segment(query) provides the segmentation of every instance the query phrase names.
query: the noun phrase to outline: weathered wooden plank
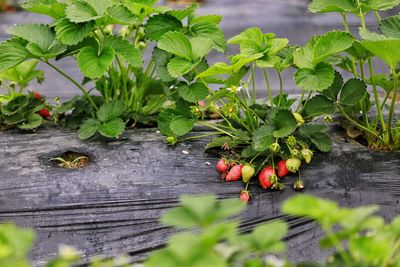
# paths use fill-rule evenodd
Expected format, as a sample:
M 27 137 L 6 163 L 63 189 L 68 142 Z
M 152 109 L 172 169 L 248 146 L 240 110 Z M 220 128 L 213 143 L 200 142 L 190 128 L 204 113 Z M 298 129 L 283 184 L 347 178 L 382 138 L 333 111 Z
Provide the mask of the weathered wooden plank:
M 185 194 L 217 193 L 221 198 L 237 197 L 242 187 L 241 183 L 223 183 L 213 168 L 218 156 L 202 151 L 209 139 L 203 139 L 171 147 L 166 146 L 155 129 L 132 130 L 127 132 L 123 139 L 113 142 L 99 140 L 80 142 L 74 132 L 45 128 L 33 134 L 24 134 L 14 131 L 0 133 L 0 216 L 1 221 L 15 221 L 20 225 L 32 227 L 38 232 L 38 239 L 31 254 L 32 259 L 37 267 L 55 254 L 59 243 L 66 243 L 76 246 L 86 258 L 95 255 L 110 256 L 119 253 L 130 253 L 136 261 L 142 259 L 147 252 L 162 245 L 173 231 L 158 224 L 159 216 L 169 208 L 176 206 L 178 195 Z M 359 145 L 349 142 L 336 135 L 333 153 L 316 155 L 313 163 L 303 168 L 302 174 L 307 186 L 304 192 L 340 201 L 341 205 L 354 206 L 375 203 L 382 207 L 381 213 L 388 219 L 399 213 L 399 197 L 400 160 L 399 153 L 370 152 Z M 279 218 L 285 218 L 291 226 L 288 253 L 289 258 L 296 260 L 322 260 L 323 254 L 314 252 L 321 233 L 314 223 L 304 219 L 286 218 L 279 213 L 280 203 L 295 193 L 290 187 L 295 177 L 290 177 L 284 180 L 288 187 L 284 192 L 263 192 L 256 182 L 250 186 L 255 198 L 242 217 L 244 232 L 264 221 Z M 55 167 L 48 159 L 61 152 L 72 149 L 85 152 L 94 157 L 93 164 L 81 170 L 66 170 Z M 182 150 L 190 151 L 187 156 Z

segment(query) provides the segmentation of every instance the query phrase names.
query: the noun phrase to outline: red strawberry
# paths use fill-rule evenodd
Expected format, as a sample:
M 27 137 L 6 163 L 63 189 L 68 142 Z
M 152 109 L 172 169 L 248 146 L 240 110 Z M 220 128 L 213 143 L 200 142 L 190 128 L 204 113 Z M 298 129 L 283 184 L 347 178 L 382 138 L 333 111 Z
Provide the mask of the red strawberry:
M 224 159 L 220 159 L 217 164 L 216 166 L 217 170 L 221 173 L 224 173 L 228 171 L 229 167 L 227 163 L 226 163 Z
M 243 190 L 245 191 L 242 191 L 240 195 L 240 199 L 243 203 L 247 204 L 249 201 L 251 197 L 250 196 L 249 191 Z
M 236 181 L 240 180 L 242 175 L 241 171 L 243 166 L 241 163 L 240 165 L 236 165 L 230 169 L 227 176 L 226 177 L 226 181 Z
M 45 118 L 50 117 L 51 115 L 49 111 L 47 110 L 49 109 L 44 108 L 39 111 L 39 115 L 40 115 Z
M 283 177 L 287 175 L 289 172 L 289 171 L 286 166 L 286 160 L 280 160 L 277 165 L 278 171 L 278 175 L 279 177 Z
M 42 96 L 39 92 L 33 91 L 33 97 L 37 99 L 38 100 L 42 100 Z
M 269 179 L 274 177 L 275 176 L 276 178 L 275 170 L 274 168 L 270 166 L 266 166 L 259 174 L 258 178 L 261 185 L 264 189 L 270 188 L 274 183 L 273 179 Z

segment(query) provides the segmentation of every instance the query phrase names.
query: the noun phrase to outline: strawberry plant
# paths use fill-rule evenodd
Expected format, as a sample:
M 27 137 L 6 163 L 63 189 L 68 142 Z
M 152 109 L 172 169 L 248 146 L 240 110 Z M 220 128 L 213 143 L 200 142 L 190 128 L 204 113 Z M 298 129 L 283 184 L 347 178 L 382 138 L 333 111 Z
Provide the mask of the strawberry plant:
M 37 60 L 31 60 L 19 64 L 14 67 L 0 73 L 0 85 L 4 90 L 4 94 L 0 94 L 0 128 L 4 129 L 16 127 L 22 130 L 31 130 L 35 129 L 41 125 L 44 118 L 49 118 L 51 114 L 48 109 L 48 106 L 45 102 L 45 98 L 36 92 L 25 93 L 24 90 L 30 81 L 35 79 L 40 83 L 43 79 L 43 71 L 37 70 L 36 69 L 38 62 Z
M 159 128 L 164 135 L 169 136 L 166 140 L 172 143 L 210 135 L 217 135 L 206 148 L 220 148 L 231 151 L 227 157 L 229 162 L 237 166 L 222 172 L 222 178 L 227 181 L 238 181 L 241 176 L 247 185 L 251 178 L 267 165 L 274 169 L 278 161 L 282 159 L 288 159 L 288 163 L 295 163 L 287 167 L 292 173 L 298 173 L 302 161 L 309 163 L 313 154 L 311 148 L 327 153 L 331 148 L 331 140 L 327 134 L 325 125 L 311 122 L 315 116 L 302 117 L 305 106 L 301 102 L 295 105 L 295 99 L 291 99 L 283 92 L 284 86 L 281 81 L 278 96 L 273 96 L 268 69 L 273 70 L 282 82 L 281 73 L 290 67 L 294 66 L 293 57 L 294 47 L 288 45 L 288 40 L 284 38 L 276 38 L 273 33 L 263 34 L 259 28 L 251 28 L 228 40 L 229 44 L 239 45 L 240 53 L 229 57 L 229 65 L 225 62 L 218 62 L 208 68 L 202 68 L 192 65 L 201 61 L 192 56 L 194 53 L 189 42 L 185 41 L 187 45 L 186 59 L 182 58 L 182 49 L 179 49 L 179 55 L 172 59 L 167 68 L 169 72 L 174 71 L 174 59 L 188 61 L 189 70 L 185 70 L 177 75 L 187 75 L 183 72 L 195 72 L 193 81 L 189 84 L 178 85 L 177 91 L 185 101 L 177 102 L 174 108 L 166 109 L 159 114 Z M 261 69 L 264 76 L 268 99 L 257 99 L 257 89 L 255 85 L 255 68 Z M 208 127 L 213 132 L 198 136 L 182 137 L 192 129 L 195 123 Z M 214 110 L 224 121 L 218 124 L 201 120 L 205 115 L 207 109 Z M 283 189 L 283 185 L 276 176 L 268 187 L 264 178 L 261 183 L 264 188 Z M 239 167 L 247 163 L 256 167 L 253 173 L 249 174 L 249 167 L 244 168 L 246 176 L 239 172 Z M 190 105 L 189 101 L 193 103 L 205 97 L 206 103 L 205 107 Z M 213 91 L 209 86 L 210 82 L 221 86 L 218 91 Z M 165 41 L 161 39 L 158 47 L 166 49 Z M 200 95 L 201 91 L 194 88 L 203 88 L 204 94 Z M 175 44 L 170 48 L 185 46 Z M 174 41 L 178 40 L 179 35 L 170 33 L 176 35 Z M 221 172 L 221 162 L 217 168 Z M 211 44 L 207 50 L 211 49 Z
M 399 15 L 382 19 L 379 12 L 400 6 L 400 1 L 396 0 L 390 1 L 383 0 L 371 1 L 360 0 L 352 1 L 339 1 L 313 0 L 309 6 L 309 10 L 314 13 L 320 13 L 335 12 L 340 14 L 343 19 L 345 32 L 339 31 L 329 32 L 321 36 L 315 36 L 303 47 L 294 52 L 294 61 L 298 69 L 295 75 L 296 84 L 311 94 L 318 93 L 306 103 L 305 111 L 306 115 L 329 114 L 340 113 L 353 128 L 346 127 L 348 134 L 352 137 L 362 136 L 366 141 L 369 147 L 382 150 L 398 150 L 400 146 L 400 133 L 399 122 L 396 114 L 397 98 L 399 86 L 398 80 L 400 75 L 398 65 L 400 61 L 399 46 L 400 46 Z M 349 13 L 359 17 L 361 26 L 359 32 L 361 39 L 356 38 L 350 34 L 347 19 Z M 379 26 L 379 34 L 369 31 L 365 22 L 365 16 L 370 13 L 374 15 Z M 374 72 L 374 62 L 378 58 L 386 64 L 389 72 L 378 74 Z M 349 72 L 354 77 L 345 82 L 339 71 Z M 383 94 L 382 99 L 379 94 Z
M 150 124 L 155 121 L 154 117 L 161 109 L 168 96 L 176 92 L 177 77 L 186 73 L 186 69 L 199 65 L 206 66 L 205 55 L 214 47 L 220 51 L 224 51 L 225 47 L 224 35 L 217 25 L 222 18 L 214 15 L 198 16 L 194 13 L 198 5 L 194 4 L 182 10 L 172 10 L 167 7 L 156 5 L 157 0 L 140 1 L 136 0 L 128 0 L 117 2 L 106 0 L 95 1 L 83 0 L 76 0 L 68 2 L 32 0 L 24 3 L 23 7 L 28 11 L 49 16 L 54 20 L 51 24 L 31 24 L 17 25 L 7 30 L 12 38 L 0 44 L 0 71 L 8 70 L 29 59 L 35 59 L 50 67 L 67 79 L 81 91 L 83 97 L 69 101 L 65 104 L 57 107 L 56 114 L 61 115 L 71 110 L 73 114 L 73 123 L 80 125 L 80 138 L 90 138 L 97 127 L 101 135 L 111 138 L 119 137 L 124 130 L 122 123 L 132 125 L 139 124 Z M 60 60 L 66 57 L 73 57 L 84 78 L 82 82 L 77 81 L 58 67 L 54 60 Z M 112 122 L 103 120 L 98 116 L 99 110 L 106 110 L 116 106 L 123 106 L 123 112 L 110 111 L 114 114 L 120 113 Z M 143 54 L 152 41 L 156 41 L 164 50 L 157 48 L 149 62 L 143 63 Z M 173 45 L 178 44 L 180 40 L 193 49 L 180 52 L 178 47 L 170 49 Z M 90 94 L 89 86 L 93 86 L 101 96 L 100 98 Z M 166 61 L 172 58 L 168 65 L 171 75 L 166 72 Z M 204 88 L 195 89 L 204 95 Z M 180 39 L 173 43 L 177 34 Z M 82 113 L 82 106 L 88 110 Z M 94 121 L 100 122 L 96 127 Z M 186 97 L 192 92 L 186 92 Z

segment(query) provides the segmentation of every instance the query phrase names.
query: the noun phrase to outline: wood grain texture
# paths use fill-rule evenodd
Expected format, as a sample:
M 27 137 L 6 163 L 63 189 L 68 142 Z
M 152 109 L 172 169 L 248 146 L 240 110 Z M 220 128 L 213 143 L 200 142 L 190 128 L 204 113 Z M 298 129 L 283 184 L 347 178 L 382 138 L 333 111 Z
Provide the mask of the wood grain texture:
M 129 130 L 119 141 L 109 142 L 100 139 L 87 142 L 80 142 L 75 133 L 53 128 L 44 128 L 32 134 L 23 134 L 17 131 L 0 132 L 0 221 L 13 221 L 22 226 L 33 227 L 37 232 L 37 240 L 30 256 L 37 267 L 56 254 L 58 243 L 75 245 L 83 256 L 84 262 L 92 255 L 109 256 L 127 252 L 136 260 L 141 260 L 149 252 L 163 245 L 173 230 L 158 224 L 159 217 L 167 210 L 178 205 L 178 195 L 190 194 L 217 193 L 220 198 L 238 197 L 242 183 L 223 183 L 214 169 L 214 164 L 218 159 L 217 155 L 205 153 L 203 149 L 209 139 L 203 139 L 171 147 L 165 146 L 162 136 L 153 129 Z M 304 192 L 335 200 L 346 206 L 356 206 L 368 204 L 380 204 L 382 216 L 388 219 L 399 213 L 400 177 L 400 153 L 370 152 L 360 145 L 346 141 L 333 132 L 335 142 L 333 152 L 329 154 L 317 154 L 311 164 L 302 168 L 302 175 L 307 185 Z M 283 192 L 264 191 L 254 182 L 250 188 L 255 198 L 241 217 L 243 231 L 248 231 L 262 222 L 280 218 L 289 222 L 291 229 L 288 239 L 288 257 L 294 261 L 323 259 L 328 253 L 315 253 L 322 232 L 310 220 L 286 217 L 280 214 L 279 207 L 284 200 L 296 193 L 290 188 L 295 176 L 285 178 L 288 188 Z M 92 156 L 93 164 L 83 169 L 77 170 L 60 169 L 47 159 L 67 150 L 82 151 Z M 183 154 L 181 150 L 187 150 L 190 154 Z

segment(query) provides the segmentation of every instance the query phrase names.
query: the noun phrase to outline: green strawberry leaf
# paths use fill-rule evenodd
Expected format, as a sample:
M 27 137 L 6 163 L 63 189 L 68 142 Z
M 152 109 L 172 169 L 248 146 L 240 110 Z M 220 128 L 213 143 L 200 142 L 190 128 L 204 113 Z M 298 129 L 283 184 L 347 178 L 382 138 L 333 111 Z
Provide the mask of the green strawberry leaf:
M 169 73 L 167 67 L 168 62 L 170 61 L 173 56 L 173 55 L 157 47 L 155 47 L 153 51 L 152 58 L 156 66 L 156 68 L 157 74 L 161 81 L 166 82 L 170 82 L 174 80 L 174 79 Z
M 367 86 L 366 85 L 363 81 L 356 79 L 349 79 L 345 84 L 340 94 L 340 99 L 339 101 L 340 105 L 347 106 L 353 106 L 357 104 L 365 94 L 367 92 L 366 90 Z
M 275 139 L 273 135 L 274 127 L 273 127 L 269 125 L 264 125 L 266 126 L 259 127 L 255 132 L 254 130 L 253 137 L 252 146 L 255 151 L 261 152 L 266 150 L 269 149 L 270 145 L 274 143 Z
M 273 132 L 273 136 L 276 138 L 280 138 L 285 137 L 291 134 L 296 130 L 297 126 L 297 121 L 296 119 L 290 110 L 279 110 L 275 116 L 274 120 L 273 122 L 275 127 Z
M 333 102 L 325 96 L 323 95 L 317 95 L 310 99 L 307 103 L 305 107 L 305 111 L 308 116 L 315 117 L 320 115 L 331 114 L 335 112 L 335 106 Z
M 80 127 L 78 131 L 78 135 L 79 139 L 84 140 L 91 138 L 93 136 L 97 133 L 100 123 L 98 120 L 94 119 L 91 118 L 91 119 L 86 120 Z
M 14 38 L 0 43 L 0 71 L 8 70 L 9 69 L 14 67 L 18 65 L 27 59 L 31 57 L 30 53 L 29 52 L 26 48 L 26 42 Z
M 190 103 L 183 100 L 179 100 L 176 104 L 176 108 L 172 109 L 171 108 L 162 110 L 158 117 L 158 127 L 163 135 L 168 136 L 177 136 L 186 134 L 189 128 L 189 126 L 193 127 L 194 121 L 191 112 L 190 107 Z M 172 128 L 172 123 L 175 119 L 174 125 Z M 183 128 L 179 129 L 180 126 L 183 126 Z
M 388 10 L 396 7 L 400 5 L 400 0 L 366 0 L 366 3 L 367 7 L 371 9 L 371 10 L 380 11 Z
M 297 86 L 307 91 L 322 91 L 326 89 L 332 85 L 335 76 L 333 67 L 327 63 L 321 62 L 316 65 L 314 69 L 303 68 L 296 71 L 295 76 L 295 81 Z
M 321 132 L 326 132 L 327 128 L 325 125 L 317 124 L 303 124 L 299 129 L 300 134 L 306 137 L 309 137 Z
M 47 15 L 55 19 L 59 19 L 65 16 L 65 10 L 66 4 L 64 3 L 59 2 L 56 0 L 30 0 L 22 4 L 22 8 L 30 12 L 35 13 L 46 15 Z
M 213 46 L 213 44 L 211 40 L 207 38 L 200 37 L 196 37 L 191 39 L 190 40 L 190 41 L 194 58 L 195 59 L 197 60 L 202 58 L 210 52 Z
M 255 46 L 262 48 L 262 47 L 264 40 L 264 35 L 260 28 L 256 27 L 252 27 L 254 28 L 249 28 L 237 35 L 233 37 L 226 42 L 229 44 L 234 44 L 239 45 L 244 42 L 251 40 L 255 43 Z M 245 55 L 246 53 L 241 52 Z M 252 51 L 247 51 L 250 52 Z
M 172 77 L 177 78 L 191 71 L 200 61 L 196 62 L 198 63 L 193 63 L 190 61 L 177 57 L 175 57 L 168 63 L 167 68 L 169 73 Z
M 321 151 L 322 152 L 330 152 L 332 148 L 332 141 L 330 137 L 325 133 L 324 133 L 321 132 L 313 134 L 310 138 L 311 142 L 317 147 L 317 149 Z
M 95 23 L 91 22 L 81 23 L 76 23 L 70 22 L 67 18 L 63 18 L 57 21 L 56 20 L 55 26 L 56 36 L 59 41 L 64 44 L 69 45 L 75 45 L 82 41 L 82 40 L 90 34 L 93 29 Z
M 194 126 L 194 121 L 192 118 L 188 118 L 184 116 L 180 115 L 173 117 L 171 122 L 170 124 L 170 128 L 173 133 L 177 136 L 181 136 L 186 134 L 190 132 Z
M 350 34 L 345 32 L 337 31 L 331 31 L 319 37 L 315 44 L 313 48 L 314 53 L 313 54 L 313 63 L 316 64 L 323 61 L 330 56 L 346 50 L 351 47 L 354 41 L 354 37 Z
M 353 2 L 354 1 L 348 0 L 314 0 L 309 4 L 308 8 L 310 12 L 315 13 L 337 12 L 354 12 L 358 9 L 357 8 Z
M 112 2 L 109 0 L 72 0 L 67 6 L 66 10 L 65 10 L 67 18 L 72 22 L 79 23 L 85 22 L 98 19 L 104 16 L 108 7 L 112 6 Z
M 108 68 L 112 63 L 114 59 L 115 54 L 114 49 L 106 45 L 103 49 L 99 55 L 97 47 L 85 47 L 81 49 L 77 56 L 78 65 L 83 74 L 87 77 L 94 79 L 98 78 L 104 75 Z
M 113 119 L 117 118 L 122 115 L 125 110 L 125 105 L 123 101 L 122 100 L 118 100 L 116 101 L 108 102 L 102 105 L 99 109 L 96 114 L 100 122 L 106 122 Z
M 55 33 L 47 25 L 41 24 L 23 24 L 17 25 L 12 27 L 7 30 L 7 33 L 24 39 L 31 43 L 35 44 L 42 54 L 48 53 L 54 53 L 55 50 L 60 51 L 57 46 L 58 44 L 55 38 Z M 53 47 L 57 47 L 57 49 L 51 51 Z
M 129 25 L 134 23 L 138 19 L 123 5 L 113 5 L 107 9 L 107 14 L 111 17 L 113 21 L 117 24 Z
M 109 35 L 104 38 L 104 45 L 106 46 L 110 46 L 115 52 L 116 53 L 124 58 L 131 66 L 135 67 L 139 67 L 143 64 L 143 59 L 140 51 L 135 47 L 128 42 L 128 41 L 116 36 L 110 35 Z
M 183 26 L 180 20 L 173 16 L 168 14 L 159 14 L 149 18 L 145 26 L 145 32 L 147 37 L 151 40 L 160 40 L 163 35 L 168 32 L 172 32 L 174 31 L 179 32 L 183 31 Z
M 394 70 L 396 66 L 400 61 L 400 39 L 394 38 L 390 38 L 383 35 L 372 33 L 365 29 L 361 29 L 360 34 L 365 40 L 361 41 L 361 45 L 363 46 L 372 53 L 376 56 L 380 58 Z
M 43 120 L 43 118 L 38 114 L 34 113 L 30 113 L 26 118 L 26 119 L 24 122 L 17 125 L 18 128 L 24 130 L 31 130 L 37 128 L 42 124 Z
M 379 28 L 382 33 L 389 37 L 396 38 L 400 39 L 400 13 L 399 15 L 393 16 L 386 18 L 382 19 L 379 25 Z
M 190 41 L 188 37 L 182 33 L 178 32 L 167 32 L 167 33 L 163 35 L 161 39 L 159 40 L 158 45 L 159 48 L 177 56 L 187 60 L 188 61 L 190 61 L 194 59 L 192 51 L 192 46 Z
M 313 44 L 310 40 L 304 47 L 300 48 L 299 48 L 293 52 L 293 57 L 294 63 L 297 67 L 301 68 L 305 68 L 312 69 L 314 68 Z
M 190 85 L 184 84 L 179 85 L 177 89 L 179 96 L 180 96 L 184 99 L 189 102 L 195 103 L 203 99 L 207 96 L 209 92 L 207 87 L 202 83 L 198 82 L 197 82 Z
M 336 101 L 340 92 L 342 88 L 344 83 L 342 75 L 339 72 L 335 71 L 335 77 L 333 82 L 331 86 L 323 91 L 321 93 L 331 100 Z
M 199 6 L 199 4 L 197 3 L 192 3 L 192 4 L 183 9 L 174 9 L 167 12 L 167 14 L 171 15 L 175 17 L 179 20 L 183 20 L 184 18 L 192 15 L 196 10 Z
M 21 85 L 25 86 L 32 80 L 41 77 L 43 77 L 44 73 L 44 71 L 35 70 L 36 67 L 39 61 L 37 60 L 27 60 L 29 61 L 25 61 L 18 65 L 6 71 L 0 72 L 0 78 L 15 82 Z
M 169 7 L 161 6 L 154 6 L 153 7 L 154 3 L 148 1 L 138 0 L 124 0 L 124 5 L 129 9 L 132 14 L 136 16 L 139 20 L 144 20 L 144 19 L 152 14 L 164 13 L 170 10 L 170 8 Z
M 66 46 L 63 45 L 59 43 L 57 43 L 50 48 L 45 52 L 36 44 L 34 43 L 28 43 L 26 47 L 29 52 L 35 56 L 40 58 L 51 59 L 49 58 L 54 58 L 63 53 L 66 51 Z
M 100 124 L 98 126 L 98 132 L 103 136 L 109 138 L 116 138 L 118 137 L 124 132 L 125 128 L 125 122 L 120 118 L 115 118 L 111 120 Z
M 191 20 L 189 25 L 191 33 L 193 37 L 200 37 L 209 38 L 213 43 L 213 47 L 218 51 L 222 53 L 226 52 L 226 44 L 224 32 L 221 30 L 217 24 L 221 17 L 214 15 L 210 15 L 204 16 L 197 17 Z

